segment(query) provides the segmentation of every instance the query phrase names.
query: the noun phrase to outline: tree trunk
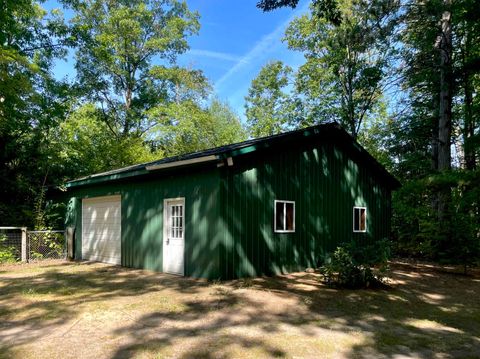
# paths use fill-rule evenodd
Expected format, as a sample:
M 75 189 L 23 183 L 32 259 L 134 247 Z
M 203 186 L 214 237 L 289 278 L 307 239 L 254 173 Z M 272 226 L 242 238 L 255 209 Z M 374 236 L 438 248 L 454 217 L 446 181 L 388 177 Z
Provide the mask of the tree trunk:
M 441 24 L 441 32 L 439 36 L 438 46 L 440 53 L 440 61 L 439 74 L 440 86 L 438 126 L 438 171 L 442 172 L 451 169 L 451 143 L 452 121 L 452 88 L 453 84 L 452 77 L 452 40 L 451 17 L 451 0 L 444 0 L 445 9 L 442 15 Z M 448 225 L 445 227 L 447 220 L 450 198 L 450 192 L 449 188 L 441 188 L 437 195 L 437 215 L 440 225 L 446 232 L 448 238 Z
M 474 138 L 475 125 L 473 115 L 473 98 L 471 82 L 470 75 L 467 70 L 464 75 L 464 112 L 465 110 L 464 119 L 464 126 L 463 133 L 465 161 L 465 168 L 468 170 L 476 170 L 476 158 L 475 147 L 472 142 Z
M 434 171 L 438 170 L 438 147 L 439 119 L 437 114 L 433 119 L 432 122 L 431 143 L 431 166 Z M 439 104 L 437 96 L 434 100 L 434 109 L 439 107 Z
M 452 41 L 451 18 L 451 12 L 450 10 L 451 0 L 445 0 L 445 4 L 446 8 L 442 16 L 440 40 L 439 44 L 440 56 L 440 91 L 439 112 L 438 135 L 438 170 L 442 171 L 451 169 L 451 150 L 452 112 L 452 61 Z
M 463 71 L 462 83 L 464 92 L 464 119 L 462 133 L 463 137 L 464 165 L 467 170 L 476 170 L 476 154 L 474 142 L 475 128 L 476 123 L 473 106 L 473 99 L 474 87 L 472 81 L 472 66 L 471 61 L 473 57 L 471 51 L 475 51 L 472 45 L 472 33 L 467 22 L 463 22 L 464 31 L 461 52 L 461 64 Z
M 347 101 L 347 108 L 348 124 L 350 133 L 354 139 L 357 139 L 358 133 L 357 135 L 356 127 L 355 108 L 353 96 L 353 72 L 352 74 L 353 69 L 351 57 L 351 52 L 348 44 L 346 48 L 347 54 L 347 59 L 348 61 L 346 77 L 346 86 L 347 95 L 346 93 Z

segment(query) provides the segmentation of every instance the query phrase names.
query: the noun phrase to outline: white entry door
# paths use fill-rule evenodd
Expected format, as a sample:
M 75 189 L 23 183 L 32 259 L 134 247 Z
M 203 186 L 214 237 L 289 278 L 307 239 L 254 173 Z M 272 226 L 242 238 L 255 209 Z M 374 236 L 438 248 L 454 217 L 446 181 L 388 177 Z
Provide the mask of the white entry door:
M 184 212 L 185 202 L 184 198 L 178 199 L 166 199 L 164 202 L 164 222 L 163 245 L 163 271 L 174 274 L 184 275 L 184 262 L 185 210 Z

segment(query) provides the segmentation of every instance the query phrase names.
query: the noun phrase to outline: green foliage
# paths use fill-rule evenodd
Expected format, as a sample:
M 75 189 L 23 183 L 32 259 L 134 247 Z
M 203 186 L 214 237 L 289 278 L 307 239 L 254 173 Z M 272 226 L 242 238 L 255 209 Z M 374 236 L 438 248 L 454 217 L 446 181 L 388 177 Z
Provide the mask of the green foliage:
M 304 108 L 304 121 L 310 124 L 325 120 L 337 120 L 356 138 L 365 119 L 374 115 L 378 104 L 382 97 L 382 91 L 391 60 L 395 53 L 390 40 L 397 21 L 397 6 L 394 2 L 382 1 L 369 3 L 349 0 L 342 0 L 334 4 L 339 15 L 344 21 L 336 21 L 313 5 L 311 14 L 302 16 L 294 20 L 287 29 L 285 38 L 290 49 L 303 52 L 306 60 L 305 64 L 300 67 L 296 79 L 296 91 L 303 96 Z
M 276 61 L 270 63 L 263 67 L 257 77 L 253 80 L 247 96 L 245 98 L 245 105 L 248 129 L 252 136 L 257 137 L 267 136 L 279 133 L 286 130 L 289 123 L 293 121 L 294 103 L 287 91 L 289 85 L 292 81 L 291 76 L 293 71 L 290 67 L 285 65 L 280 61 Z
M 46 199 L 45 204 L 43 208 L 43 216 L 45 223 L 45 228 L 59 229 L 63 229 L 65 225 L 66 204 L 64 202 L 64 197 L 62 193 L 60 198 L 58 197 L 51 196 L 51 199 Z
M 201 91 L 205 83 L 200 72 L 180 68 L 175 65 L 176 57 L 188 49 L 187 37 L 199 31 L 198 14 L 190 11 L 185 3 L 175 0 L 137 0 L 125 2 L 116 1 L 94 0 L 96 1 L 71 1 L 75 15 L 73 19 L 73 31 L 78 39 L 76 55 L 76 66 L 79 83 L 87 98 L 93 103 L 98 104 L 103 114 L 101 118 L 115 137 L 128 137 L 131 133 L 138 136 L 146 133 L 160 119 L 147 116 L 153 107 L 167 105 L 173 101 L 178 102 L 182 100 L 181 95 L 185 95 L 183 88 L 193 87 L 195 92 Z M 169 67 L 154 65 L 153 60 L 159 60 L 175 66 Z
M 391 154 L 389 146 L 389 141 L 393 134 L 387 130 L 392 126 L 392 122 L 387 112 L 387 104 L 383 101 L 379 101 L 376 116 L 370 117 L 365 120 L 362 132 L 359 133 L 357 140 L 373 157 L 389 171 L 393 172 L 395 167 L 393 157 Z
M 46 192 L 44 187 L 42 187 L 37 195 L 37 197 L 35 201 L 34 210 L 34 226 L 35 230 L 42 230 L 46 228 L 45 213 L 44 211 L 45 193 Z
M 394 251 L 398 255 L 425 258 L 447 263 L 462 264 L 465 268 L 478 262 L 480 257 L 480 221 L 478 216 L 480 203 L 480 171 L 453 171 L 437 175 L 432 175 L 419 180 L 406 183 L 396 194 L 393 202 L 394 206 L 393 228 L 396 235 Z M 438 193 L 447 193 L 449 199 L 446 214 L 443 218 L 438 218 L 434 204 Z
M 5 245 L 6 237 L 5 235 L 1 234 L 0 235 L 0 264 L 4 263 L 8 263 L 15 262 L 16 260 L 15 253 L 15 249 L 14 247 Z
M 398 21 L 397 3 L 389 1 L 361 2 L 352 0 L 330 1 L 312 1 L 310 13 L 294 19 L 287 28 L 284 39 L 290 49 L 302 52 L 306 62 L 294 73 L 292 69 L 278 62 L 267 64 L 252 83 L 249 94 L 246 98 L 246 113 L 253 136 L 265 135 L 280 132 L 288 126 L 296 128 L 334 120 L 342 124 L 352 136 L 357 137 L 366 121 L 379 119 L 385 110 L 383 103 L 383 89 L 387 85 L 397 49 L 392 45 L 392 37 Z M 282 6 L 295 6 L 290 2 L 263 1 L 258 5 L 267 11 Z
M 271 11 L 278 8 L 285 7 L 290 7 L 294 8 L 298 5 L 299 1 L 300 0 L 262 0 L 257 3 L 257 7 L 263 10 L 264 11 Z
M 208 108 L 204 109 L 196 101 L 186 100 L 178 103 L 174 103 L 161 107 L 159 106 L 152 110 L 151 115 L 156 116 L 160 112 L 164 119 L 148 133 L 150 136 L 156 139 L 156 145 L 165 155 L 169 156 L 193 152 L 244 140 L 246 136 L 239 119 L 229 107 L 229 106 L 214 99 Z
M 53 79 L 51 72 L 53 60 L 66 54 L 65 45 L 68 41 L 67 31 L 60 13 L 53 11 L 49 14 L 35 1 L 14 1 L 6 0 L 0 6 L 0 139 L 0 216 L 2 224 L 15 225 L 32 224 L 32 205 L 47 175 L 56 175 L 57 169 L 56 164 L 51 162 L 52 148 L 51 138 L 55 129 L 63 118 L 70 98 L 69 86 Z
M 213 146 L 220 146 L 243 141 L 247 139 L 247 132 L 244 128 L 238 116 L 227 102 L 223 102 L 214 98 L 211 102 L 207 110 L 214 124 L 214 135 L 212 139 Z
M 382 283 L 386 280 L 388 271 L 388 261 L 390 254 L 389 242 L 386 239 L 372 245 L 364 246 L 359 246 L 354 242 L 338 247 L 327 259 L 321 271 L 327 283 L 349 288 L 361 288 L 373 286 Z
M 342 22 L 341 14 L 338 8 L 337 1 L 335 0 L 312 0 L 312 6 L 315 10 L 316 15 L 320 17 L 324 17 L 334 24 L 338 25 Z M 261 0 L 257 3 L 257 7 L 265 11 L 271 11 L 278 8 L 284 7 L 288 7 L 295 8 L 298 4 L 300 0 Z
M 102 115 L 101 110 L 97 109 L 95 105 L 88 103 L 73 111 L 60 126 L 59 131 L 58 161 L 63 164 L 65 175 L 70 178 L 78 177 L 139 163 L 151 161 L 162 157 L 162 153 L 158 151 L 154 153 L 146 146 L 144 137 L 132 136 L 121 138 L 117 138 L 111 134 L 106 123 L 101 119 Z

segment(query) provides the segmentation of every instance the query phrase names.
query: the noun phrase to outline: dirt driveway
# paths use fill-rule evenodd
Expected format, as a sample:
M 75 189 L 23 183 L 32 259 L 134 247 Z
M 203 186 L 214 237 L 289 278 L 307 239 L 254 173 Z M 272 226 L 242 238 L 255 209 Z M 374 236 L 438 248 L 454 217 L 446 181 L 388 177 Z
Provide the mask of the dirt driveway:
M 33 358 L 161 358 L 165 357 L 236 358 L 286 357 L 295 358 L 343 357 L 347 358 L 370 357 L 412 357 L 421 358 L 480 357 L 480 276 L 459 276 L 433 266 L 394 263 L 392 289 L 353 291 L 331 289 L 320 284 L 317 274 L 302 273 L 274 278 L 215 283 L 93 263 L 74 263 L 54 262 L 0 267 L 0 357 Z

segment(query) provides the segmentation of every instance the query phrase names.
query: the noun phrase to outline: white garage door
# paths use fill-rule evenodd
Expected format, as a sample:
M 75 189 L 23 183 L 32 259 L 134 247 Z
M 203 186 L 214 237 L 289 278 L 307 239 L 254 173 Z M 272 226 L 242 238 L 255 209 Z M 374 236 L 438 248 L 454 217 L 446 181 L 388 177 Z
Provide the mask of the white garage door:
M 116 264 L 121 264 L 121 196 L 106 196 L 86 199 L 82 200 L 82 258 L 85 260 L 90 260 Z

